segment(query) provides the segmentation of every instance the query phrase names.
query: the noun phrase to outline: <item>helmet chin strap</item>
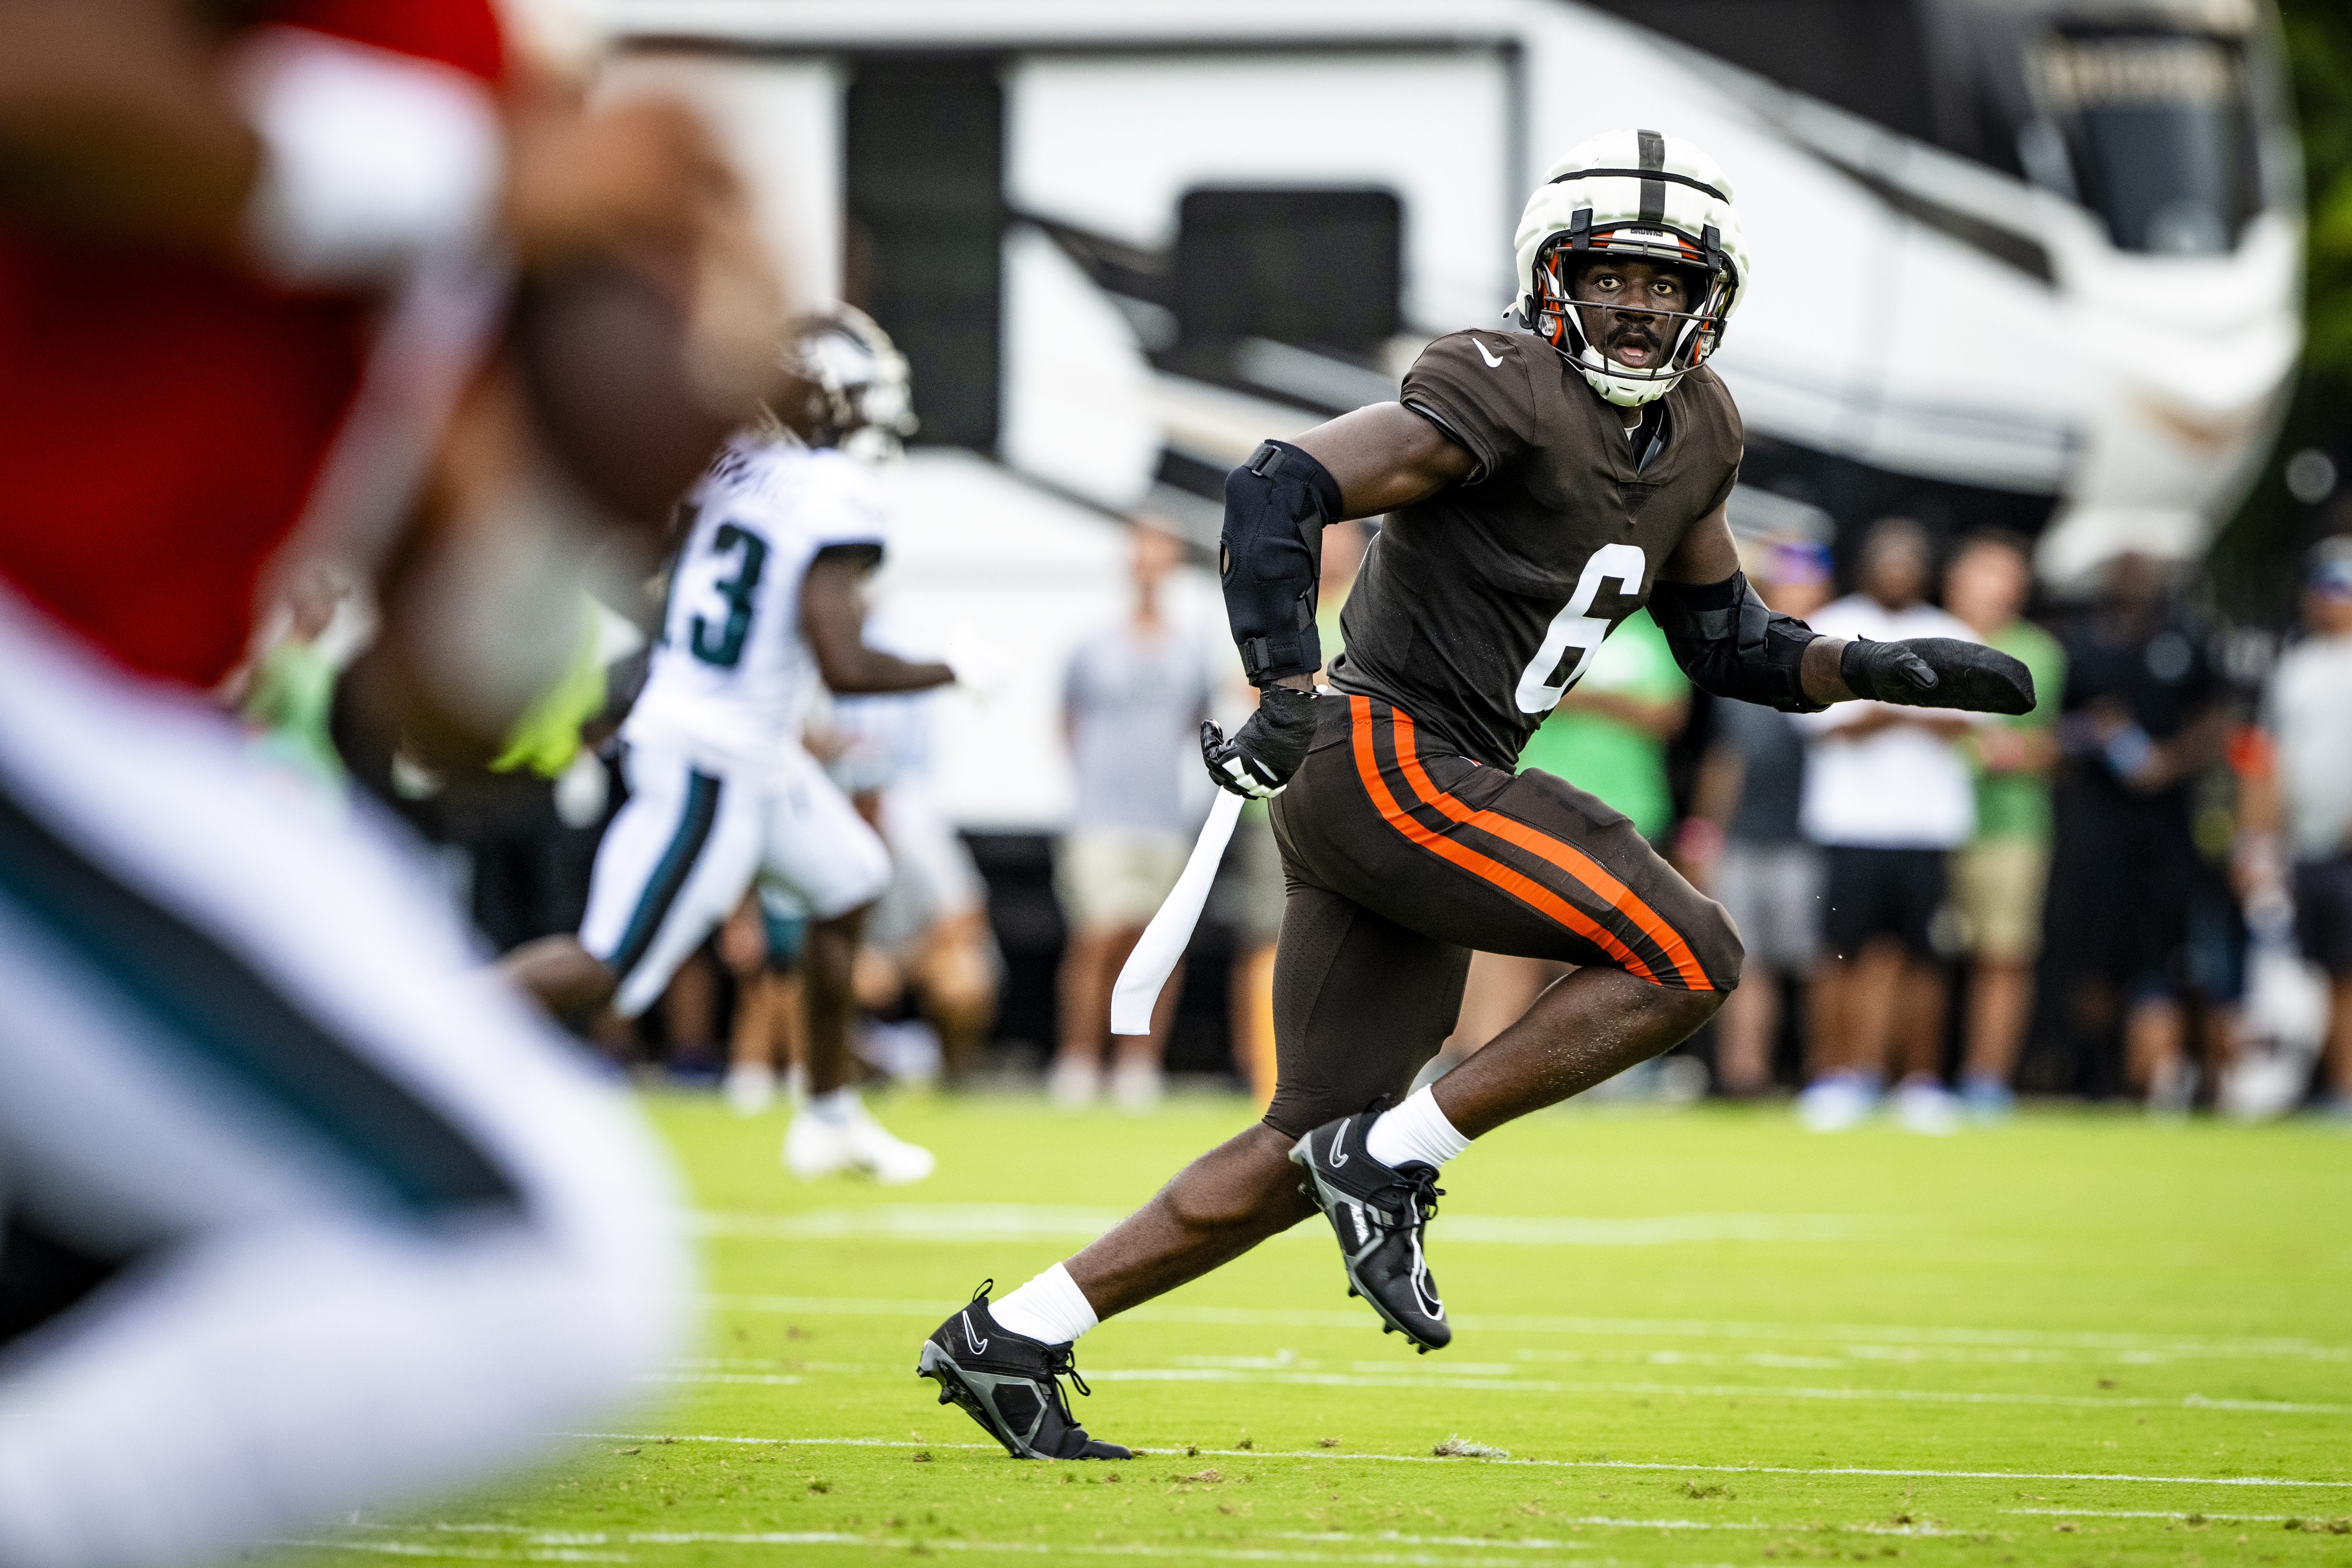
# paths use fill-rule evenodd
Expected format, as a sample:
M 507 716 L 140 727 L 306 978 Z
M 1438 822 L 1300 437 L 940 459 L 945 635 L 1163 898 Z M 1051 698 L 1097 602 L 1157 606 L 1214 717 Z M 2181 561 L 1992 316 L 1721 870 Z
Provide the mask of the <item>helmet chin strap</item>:
M 1562 317 L 1578 348 L 1570 358 L 1572 363 L 1603 400 L 1618 407 L 1640 407 L 1657 400 L 1674 388 L 1689 368 L 1641 377 L 1628 376 L 1613 371 L 1605 354 L 1588 339 L 1571 304 Z
M 1586 380 L 1605 401 L 1619 407 L 1641 407 L 1663 396 L 1677 383 L 1683 371 L 1654 378 L 1632 378 L 1614 373 L 1606 369 L 1607 360 L 1589 346 L 1574 362 Z

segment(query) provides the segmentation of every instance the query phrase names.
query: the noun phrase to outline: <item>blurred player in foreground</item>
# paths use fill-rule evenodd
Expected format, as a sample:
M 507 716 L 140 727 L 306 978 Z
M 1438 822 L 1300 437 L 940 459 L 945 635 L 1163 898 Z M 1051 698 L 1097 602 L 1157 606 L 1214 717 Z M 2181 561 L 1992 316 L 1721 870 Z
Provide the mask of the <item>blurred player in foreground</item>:
M 902 659 L 863 642 L 861 581 L 884 555 L 887 504 L 866 453 L 886 456 L 912 427 L 904 360 L 864 315 L 843 306 L 791 324 L 782 358 L 793 388 L 781 419 L 735 436 L 684 504 L 663 624 L 642 694 L 623 729 L 631 796 L 601 843 L 581 935 L 533 943 L 508 957 L 509 972 L 560 1015 L 610 1006 L 630 1019 L 656 1001 L 680 965 L 734 912 L 756 880 L 788 892 L 810 915 L 803 954 L 809 1098 L 786 1132 L 784 1164 L 803 1179 L 856 1170 L 889 1181 L 919 1180 L 934 1168 L 929 1152 L 893 1137 L 873 1119 L 848 1082 L 853 970 L 866 914 L 890 881 L 888 851 L 799 741 L 802 702 L 813 672 L 837 694 L 918 691 L 953 681 L 947 664 Z
M 1578 1092 L 1672 1046 L 1713 1014 L 1739 976 L 1741 943 L 1719 907 L 1693 890 L 1617 811 L 1550 773 L 1511 769 L 1525 739 L 1583 674 L 1607 632 L 1646 601 L 1686 674 L 1715 695 L 1801 710 L 1865 696 L 1915 705 L 2018 709 L 2032 704 L 2021 665 L 1969 643 L 1842 643 L 1768 611 L 1741 577 L 1725 511 L 1742 449 L 1739 418 L 1723 384 L 1703 365 L 1748 284 L 1746 249 L 1723 172 L 1689 142 L 1643 130 L 1596 136 L 1553 166 L 1517 233 L 1520 331 L 1457 331 L 1433 343 L 1403 382 L 1402 402 L 1372 405 L 1259 452 L 1227 478 L 1223 577 L 1229 620 L 1262 704 L 1230 740 L 1205 726 L 1203 758 L 1223 788 L 1273 800 L 1290 890 L 1276 971 L 1279 1087 L 1263 1122 L 1198 1159 L 1110 1233 L 993 1304 L 979 1296 L 924 1343 L 918 1367 L 1016 1456 L 1128 1458 L 1075 1425 L 1059 1383 L 1078 1334 L 1216 1267 L 1320 1209 L 1339 1239 L 1349 1291 L 1424 1351 L 1447 1344 L 1451 1328 L 1422 1254 L 1440 1166 L 1486 1131 Z M 1465 1064 L 1384 1112 L 1454 1025 L 1470 948 L 1578 965 Z M 1345 612 L 1347 648 L 1317 691 L 1316 555 L 1327 523 L 1388 512 Z
M 710 303 L 732 182 L 690 116 L 652 104 L 593 117 L 520 78 L 488 0 L 206 5 L 155 0 L 30 0 L 0 14 L 0 1563 L 47 1568 L 207 1562 L 352 1508 L 478 1477 L 618 1400 L 677 1345 L 688 1282 L 666 1167 L 637 1120 L 572 1063 L 550 1030 L 482 978 L 441 899 L 373 835 L 271 781 L 228 716 L 202 699 L 247 651 L 256 600 L 309 549 L 335 553 L 383 601 L 404 716 L 421 733 L 488 741 L 540 672 L 507 666 L 490 609 L 517 603 L 506 499 L 532 487 L 636 524 L 687 482 L 743 405 L 694 355 L 692 321 Z M 510 273 L 520 264 L 523 306 L 503 347 Z M 632 427 L 637 445 L 596 437 L 600 417 Z

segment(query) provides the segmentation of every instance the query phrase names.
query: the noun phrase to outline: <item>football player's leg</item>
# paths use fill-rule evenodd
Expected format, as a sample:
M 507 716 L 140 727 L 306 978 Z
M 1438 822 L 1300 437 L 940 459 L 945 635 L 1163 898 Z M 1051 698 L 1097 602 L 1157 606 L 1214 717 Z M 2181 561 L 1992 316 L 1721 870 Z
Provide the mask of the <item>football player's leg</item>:
M 1567 1097 L 1675 1044 L 1708 1018 L 1737 982 L 1742 956 L 1738 934 L 1719 906 L 1695 890 L 1644 841 L 1621 812 L 1540 770 L 1516 775 L 1450 755 L 1423 755 L 1410 717 L 1383 705 L 1350 697 L 1342 746 L 1337 732 L 1309 758 L 1276 810 L 1300 856 L 1323 883 L 1429 936 L 1482 950 L 1570 962 L 1580 969 L 1545 992 L 1521 1019 L 1431 1090 L 1453 1127 L 1433 1148 Z
M 782 1155 L 787 1168 L 804 1180 L 847 1170 L 866 1173 L 888 1183 L 928 1177 L 936 1165 L 930 1152 L 895 1137 L 876 1122 L 850 1084 L 850 1032 L 856 1019 L 855 965 L 866 913 L 890 882 L 890 856 L 879 837 L 812 758 L 795 752 L 769 794 L 762 874 L 793 895 L 811 915 L 802 956 L 809 1100 L 787 1128 Z
M 762 831 L 760 792 L 747 778 L 712 768 L 668 748 L 635 746 L 627 760 L 631 797 L 599 844 L 579 946 L 611 977 L 611 1006 L 624 1018 L 634 1019 L 658 999 L 678 968 L 733 912 L 755 879 Z
M 0 1107 L 7 1255 L 0 1278 L 0 1562 L 37 1566 L 209 1561 L 268 1535 L 527 1457 L 543 1433 L 592 1416 L 674 1349 L 686 1273 L 667 1172 L 639 1123 L 577 1068 L 551 1032 L 480 979 L 445 908 L 393 852 L 262 792 L 217 720 L 102 682 L 37 670 L 20 674 L 0 730 Z
M 1431 1090 L 1436 1105 L 1464 1137 L 1475 1137 L 1517 1116 L 1571 1096 L 1678 1044 L 1713 1014 L 1738 983 L 1743 954 L 1738 933 L 1718 905 L 1694 888 L 1640 836 L 1628 819 L 1555 776 L 1535 770 L 1514 777 L 1479 768 L 1459 781 L 1451 799 L 1472 817 L 1454 825 L 1456 843 L 1517 874 L 1512 890 L 1472 899 L 1460 915 L 1465 939 L 1483 950 L 1565 961 L 1580 967 L 1539 995 L 1522 1017 Z
M 1099 1316 L 1124 1311 L 1208 1271 L 1317 1211 L 1289 1158 L 1300 1137 L 1327 1122 L 1402 1098 L 1418 1068 L 1436 1052 L 1458 1010 L 1468 953 L 1405 929 L 1353 902 L 1312 885 L 1297 884 L 1290 890 L 1276 962 L 1275 988 L 1277 1085 L 1265 1120 L 1185 1166 L 1140 1210 L 1069 1260 L 1068 1270 Z
M 1373 1117 L 1346 1106 L 1299 1139 L 1292 1154 L 1339 1239 L 1351 1288 L 1423 1350 L 1447 1344 L 1451 1331 L 1423 1256 L 1422 1230 L 1434 1210 L 1436 1173 L 1481 1133 L 1591 1086 L 1675 1044 L 1710 1015 L 1738 976 L 1739 945 L 1727 919 L 1654 853 L 1622 814 L 1550 775 L 1483 768 L 1460 756 L 1421 754 L 1408 716 L 1361 696 L 1339 708 L 1273 811 L 1291 861 L 1321 884 L 1433 944 L 1578 965 L 1462 1067 Z M 1454 969 L 1431 1046 L 1452 1021 L 1462 987 Z
M 1299 1127 L 1335 1105 L 1361 1110 L 1369 1100 L 1399 1092 L 1442 1040 L 1457 1007 L 1467 953 L 1423 938 L 1322 889 L 1293 881 L 1276 958 L 1276 1003 L 1280 1082 L 1267 1118 L 1191 1163 L 1145 1205 L 1101 1239 L 993 1303 L 979 1299 L 933 1333 L 919 1368 L 1018 1456 L 1070 1449 L 1065 1457 L 1099 1457 L 1051 1384 L 1069 1365 L 1073 1342 L 1108 1317 L 1213 1270 L 1318 1211 L 1290 1158 Z M 1003 1414 L 1008 1398 L 1022 1411 L 1043 1410 L 1034 1441 Z M 969 1375 L 968 1363 L 990 1344 L 997 1345 L 984 1378 Z

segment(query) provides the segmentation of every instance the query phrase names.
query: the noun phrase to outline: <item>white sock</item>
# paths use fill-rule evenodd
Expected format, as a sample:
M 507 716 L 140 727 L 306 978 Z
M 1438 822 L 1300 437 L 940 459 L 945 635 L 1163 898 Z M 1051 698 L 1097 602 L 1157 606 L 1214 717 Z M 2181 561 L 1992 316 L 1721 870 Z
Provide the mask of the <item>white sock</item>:
M 811 1095 L 807 1103 L 807 1111 L 817 1120 L 835 1126 L 845 1125 L 854 1119 L 861 1104 L 856 1088 L 845 1086 L 833 1091 Z
M 1097 1325 L 1098 1317 L 1063 1264 L 1058 1263 L 991 1305 L 989 1312 L 998 1324 L 1009 1332 L 1050 1345 L 1072 1342 Z
M 1424 1087 L 1411 1093 L 1402 1103 L 1377 1117 L 1365 1137 L 1364 1149 L 1375 1160 L 1392 1168 L 1416 1161 L 1437 1168 L 1466 1149 L 1472 1140 L 1457 1131 L 1436 1104 L 1431 1088 Z

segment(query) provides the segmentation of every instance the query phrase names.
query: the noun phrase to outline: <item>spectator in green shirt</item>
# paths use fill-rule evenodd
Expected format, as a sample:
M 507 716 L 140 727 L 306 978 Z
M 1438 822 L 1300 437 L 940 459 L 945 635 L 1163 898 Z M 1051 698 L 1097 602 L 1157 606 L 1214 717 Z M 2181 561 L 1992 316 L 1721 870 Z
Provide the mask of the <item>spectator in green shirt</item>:
M 1673 824 L 1673 805 L 1665 766 L 1666 746 L 1682 731 L 1689 713 L 1689 685 L 1647 610 L 1637 610 L 1601 644 L 1582 679 L 1568 692 L 1521 751 L 1519 769 L 1539 768 L 1567 779 L 1627 815 L 1644 837 L 1655 841 Z
M 2056 638 L 2022 617 L 2032 586 L 2032 560 L 2024 540 L 2006 533 L 1980 532 L 1965 540 L 1946 569 L 1945 606 L 1994 648 L 2023 661 L 2032 674 L 2039 702 L 2032 712 L 1975 726 L 1969 741 L 1976 779 L 1977 830 L 1969 843 L 1953 853 L 1950 884 L 1972 960 L 1961 1095 L 1970 1113 L 1982 1120 L 2006 1115 L 2014 1103 L 2011 1082 L 2032 1004 L 2033 963 L 2039 953 L 2053 833 L 2051 773 L 2057 758 L 2056 724 L 2065 677 L 2065 655 Z

